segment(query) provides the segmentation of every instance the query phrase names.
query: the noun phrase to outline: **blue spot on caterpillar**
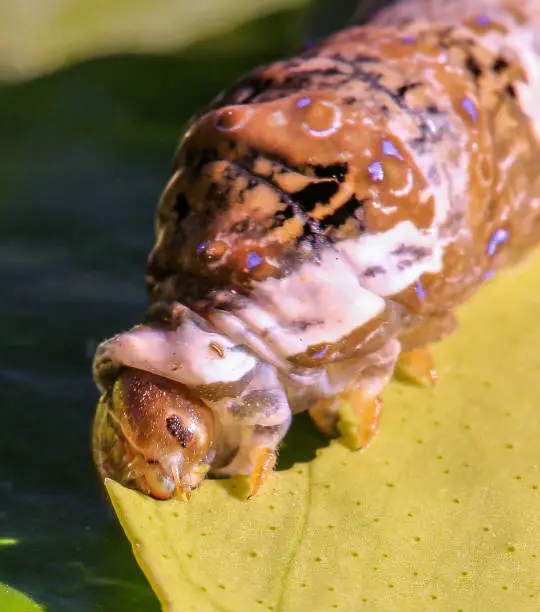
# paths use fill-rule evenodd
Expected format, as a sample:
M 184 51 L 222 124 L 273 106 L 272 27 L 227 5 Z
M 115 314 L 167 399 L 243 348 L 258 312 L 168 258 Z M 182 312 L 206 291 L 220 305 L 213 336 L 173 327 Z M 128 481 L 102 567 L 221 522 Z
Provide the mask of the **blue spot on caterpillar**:
M 261 264 L 263 260 L 262 259 L 257 253 L 253 252 L 251 253 L 250 253 L 247 259 L 247 266 L 250 270 L 251 269 Z
M 494 256 L 501 245 L 506 242 L 510 234 L 508 230 L 503 228 L 498 228 L 493 234 L 488 244 L 487 251 L 490 256 Z
M 375 161 L 368 166 L 368 171 L 372 178 L 376 182 L 382 182 L 384 179 L 384 170 L 380 161 Z

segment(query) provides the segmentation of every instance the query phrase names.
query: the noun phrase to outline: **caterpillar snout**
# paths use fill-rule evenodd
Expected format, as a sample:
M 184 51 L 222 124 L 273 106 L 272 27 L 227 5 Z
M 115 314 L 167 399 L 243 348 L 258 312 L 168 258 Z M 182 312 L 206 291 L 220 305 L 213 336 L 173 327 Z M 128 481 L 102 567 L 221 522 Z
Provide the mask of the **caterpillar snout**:
M 186 386 L 157 375 L 132 368 L 126 368 L 120 374 L 113 386 L 109 405 L 110 417 L 116 427 L 118 435 L 122 437 L 125 450 L 125 461 L 126 477 L 135 481 L 139 489 L 157 498 L 166 499 L 176 495 L 189 497 L 190 490 L 197 486 L 208 470 L 208 455 L 212 447 L 214 436 L 214 419 L 211 411 L 189 392 Z

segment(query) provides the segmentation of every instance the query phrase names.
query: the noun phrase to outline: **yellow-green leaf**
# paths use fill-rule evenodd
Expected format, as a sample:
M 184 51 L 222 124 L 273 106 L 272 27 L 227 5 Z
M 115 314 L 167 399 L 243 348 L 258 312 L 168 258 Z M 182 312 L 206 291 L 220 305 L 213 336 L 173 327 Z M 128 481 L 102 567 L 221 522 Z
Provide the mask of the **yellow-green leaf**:
M 33 601 L 22 593 L 4 584 L 0 583 L 0 610 L 7 612 L 38 612 L 43 609 Z
M 274 474 L 257 498 L 245 503 L 236 496 L 233 481 L 208 481 L 189 503 L 154 501 L 110 481 L 107 488 L 139 562 L 167 610 L 196 612 L 273 610 L 277 612 L 387 610 L 479 611 L 484 610 L 537 610 L 540 605 L 540 349 L 540 257 L 536 259 L 489 282 L 460 313 L 461 331 L 434 348 L 441 380 L 434 391 L 393 382 L 385 396 L 386 410 L 377 440 L 365 453 L 353 453 L 336 440 L 319 452 L 317 458 Z M 300 431 L 288 439 L 287 452 L 293 453 L 295 445 L 306 446 Z
M 20 78 L 51 70 L 87 57 L 122 52 L 165 52 L 179 49 L 201 39 L 235 27 L 244 22 L 281 9 L 298 7 L 307 0 L 114 0 L 3 0 L 0 4 L 0 78 Z

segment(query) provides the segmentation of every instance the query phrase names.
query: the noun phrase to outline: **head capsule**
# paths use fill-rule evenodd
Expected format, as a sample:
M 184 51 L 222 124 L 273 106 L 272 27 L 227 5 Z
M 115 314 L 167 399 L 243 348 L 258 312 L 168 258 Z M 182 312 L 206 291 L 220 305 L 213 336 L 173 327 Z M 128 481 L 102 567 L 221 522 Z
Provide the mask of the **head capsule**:
M 175 495 L 189 497 L 191 489 L 196 488 L 208 470 L 214 435 L 214 423 L 212 411 L 203 404 L 182 384 L 148 372 L 131 368 L 126 368 L 121 371 L 110 392 L 102 398 L 94 428 L 94 452 L 97 464 L 103 475 L 116 478 L 127 484 L 132 483 L 140 490 L 159 499 L 167 499 Z

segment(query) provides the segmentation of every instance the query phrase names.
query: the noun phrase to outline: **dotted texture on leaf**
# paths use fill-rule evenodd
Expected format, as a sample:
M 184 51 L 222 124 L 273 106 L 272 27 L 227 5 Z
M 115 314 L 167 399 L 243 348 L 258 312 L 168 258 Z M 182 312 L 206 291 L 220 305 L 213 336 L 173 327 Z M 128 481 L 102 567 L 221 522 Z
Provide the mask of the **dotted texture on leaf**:
M 538 441 L 540 437 L 540 292 L 540 255 L 491 281 L 459 313 L 460 331 L 434 348 L 440 379 L 434 391 L 394 382 L 385 393 L 385 412 L 377 439 L 365 453 L 353 453 L 335 440 L 314 459 L 274 473 L 256 499 L 246 502 L 237 498 L 234 481 L 207 481 L 189 503 L 154 501 L 109 481 L 109 493 L 138 560 L 167 610 L 206 612 L 248 610 L 340 612 L 408 610 L 466 611 L 487 610 L 537 610 L 540 605 L 540 481 Z M 294 454 L 295 437 L 288 439 L 288 450 Z

